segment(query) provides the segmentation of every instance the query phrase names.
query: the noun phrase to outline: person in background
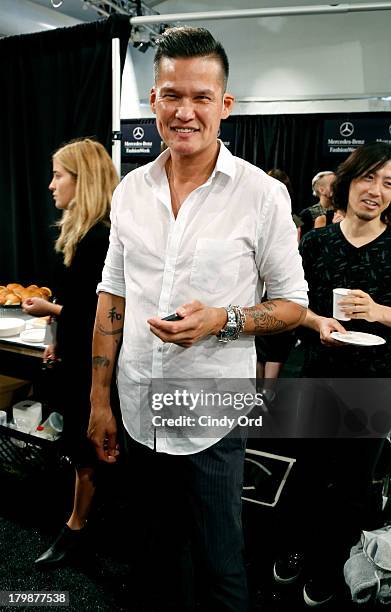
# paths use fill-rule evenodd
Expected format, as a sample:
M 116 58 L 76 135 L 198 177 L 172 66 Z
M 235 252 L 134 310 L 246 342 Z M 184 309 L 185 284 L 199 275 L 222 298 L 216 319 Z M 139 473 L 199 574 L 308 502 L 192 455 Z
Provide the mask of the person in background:
M 270 400 L 273 396 L 273 392 L 268 380 L 278 378 L 279 374 L 293 347 L 295 340 L 295 336 L 294 332 L 284 332 L 280 334 L 269 336 L 257 336 L 255 340 L 257 355 L 257 379 L 263 380 L 263 389 L 266 398 Z M 292 201 L 292 188 L 289 176 L 282 170 L 275 168 L 268 171 L 268 175 L 278 180 L 284 184 Z M 292 214 L 298 233 L 298 242 L 300 239 L 300 226 L 303 224 L 298 216 Z M 267 300 L 266 294 L 263 299 Z
M 391 365 L 391 321 L 389 316 L 391 304 L 391 282 L 389 278 L 388 263 L 391 259 L 391 219 L 389 206 L 391 199 L 391 147 L 383 143 L 372 143 L 358 148 L 339 166 L 334 184 L 334 205 L 346 215 L 342 220 L 306 237 L 299 245 L 309 289 L 310 308 L 305 319 L 305 326 L 311 330 L 305 365 L 304 375 L 309 377 L 342 375 L 349 377 L 388 376 Z M 348 288 L 352 293 L 340 302 L 351 320 L 343 322 L 344 328 L 385 336 L 386 344 L 362 350 L 354 346 L 345 347 L 340 350 L 330 350 L 330 343 L 341 348 L 330 336 L 331 331 L 340 331 L 341 325 L 332 318 L 332 289 L 338 287 Z M 318 342 L 320 333 L 322 343 Z
M 332 219 L 332 223 L 338 223 L 342 221 L 345 217 L 345 211 L 339 208 L 334 208 L 334 214 Z
M 268 175 L 283 183 L 286 187 L 292 203 L 293 197 L 293 192 L 291 182 L 289 177 L 286 172 L 278 168 L 274 168 L 268 171 Z M 292 218 L 296 226 L 298 235 L 298 242 L 301 238 L 301 228 L 303 224 L 302 220 L 301 220 L 300 216 L 292 212 Z
M 391 376 L 391 146 L 383 143 L 371 143 L 356 149 L 338 168 L 333 187 L 335 206 L 346 214 L 340 222 L 310 233 L 303 238 L 299 247 L 309 288 L 309 307 L 303 324 L 308 332 L 305 342 L 305 358 L 302 376 L 313 379 L 351 379 L 351 395 L 363 379 L 382 379 L 377 385 L 378 398 L 373 395 L 374 384 L 364 401 L 380 410 L 389 404 L 389 391 L 386 380 Z M 335 438 L 331 435 L 305 440 L 296 440 L 298 449 L 297 467 L 300 475 L 296 521 L 288 527 L 292 535 L 298 535 L 297 550 L 304 545 L 308 567 L 308 574 L 303 593 L 306 604 L 313 607 L 322 605 L 331 599 L 338 589 L 343 577 L 343 565 L 349 555 L 349 548 L 359 541 L 361 529 L 370 530 L 378 527 L 381 500 L 373 487 L 374 471 L 386 437 L 391 427 L 391 419 L 385 419 L 383 432 L 375 429 L 359 437 Z M 294 553 L 276 561 L 274 568 L 275 578 L 280 582 L 290 582 L 298 577 L 301 562 L 300 555 Z M 375 334 L 387 342 L 364 346 L 340 342 L 330 335 L 337 331 L 343 336 L 347 330 Z M 340 323 L 333 318 L 333 288 L 346 288 L 350 291 L 339 303 L 349 320 Z M 340 404 L 329 395 L 326 400 L 326 425 L 332 423 L 335 413 L 341 418 Z M 320 415 L 322 397 L 312 407 L 312 413 Z M 353 426 L 352 434 L 359 431 L 359 419 Z
M 312 191 L 313 195 L 319 198 L 318 202 L 313 205 L 302 210 L 299 215 L 303 223 L 301 230 L 302 237 L 309 231 L 314 228 L 318 228 L 323 227 L 332 222 L 334 211 L 332 196 L 332 187 L 336 174 L 332 171 L 320 171 L 312 178 Z
M 306 303 L 306 292 L 288 194 L 282 184 L 245 161 L 233 156 L 217 137 L 221 120 L 228 117 L 235 100 L 226 90 L 229 66 L 224 49 L 205 28 L 168 28 L 158 41 L 155 57 L 155 83 L 149 98 L 160 136 L 168 148 L 155 161 L 128 174 L 116 190 L 113 199 L 110 245 L 99 290 L 93 346 L 93 377 L 89 434 L 101 459 L 109 463 L 116 461 L 117 426 L 110 404 L 109 390 L 120 339 L 124 335 L 116 371 L 122 416 L 133 458 L 129 478 L 141 477 L 138 493 L 140 519 L 136 523 L 141 542 L 132 542 L 138 553 L 140 575 L 132 592 L 141 591 L 141 610 L 195 611 L 192 570 L 197 573 L 203 612 L 248 612 L 247 582 L 243 559 L 243 537 L 241 521 L 241 501 L 246 433 L 240 426 L 227 433 L 215 429 L 199 437 L 190 426 L 174 430 L 154 424 L 153 381 L 168 385 L 173 378 L 186 391 L 202 379 L 203 390 L 233 379 L 247 381 L 255 378 L 256 358 L 254 335 L 292 329 L 303 319 Z M 269 301 L 261 304 L 262 287 L 266 281 Z M 175 312 L 179 320 L 167 321 L 162 318 Z
M 50 565 L 61 562 L 85 541 L 85 527 L 95 490 L 94 477 L 96 456 L 86 435 L 90 409 L 89 397 L 91 381 L 91 346 L 97 299 L 96 286 L 100 279 L 109 240 L 109 216 L 112 193 L 118 182 L 118 177 L 111 159 L 104 147 L 98 142 L 87 138 L 73 141 L 63 146 L 53 156 L 53 177 L 49 186 L 56 208 L 62 211 L 62 217 L 58 224 L 60 231 L 55 246 L 63 261 L 59 267 L 56 282 L 58 289 L 56 293 L 58 303 L 52 303 L 39 298 L 28 298 L 22 305 L 25 312 L 35 316 L 53 316 L 57 322 L 57 343 L 46 347 L 43 361 L 54 360 L 60 373 L 61 386 L 58 390 L 58 402 L 64 417 L 63 440 L 66 454 L 70 456 L 76 469 L 74 501 L 72 513 L 55 542 L 35 562 L 38 566 Z

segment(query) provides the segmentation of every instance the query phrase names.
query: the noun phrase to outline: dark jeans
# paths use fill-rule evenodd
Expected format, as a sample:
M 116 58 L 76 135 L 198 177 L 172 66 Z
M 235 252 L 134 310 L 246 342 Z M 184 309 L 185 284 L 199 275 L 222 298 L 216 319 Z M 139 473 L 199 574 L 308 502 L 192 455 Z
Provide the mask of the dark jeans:
M 135 478 L 135 513 L 138 518 L 133 530 L 136 535 L 139 574 L 135 580 L 143 610 L 189 612 L 195 610 L 195 600 L 201 601 L 201 612 L 246 612 L 248 608 L 247 584 L 243 558 L 243 541 L 241 517 L 241 497 L 243 477 L 243 467 L 246 439 L 239 437 L 228 436 L 206 450 L 190 455 L 170 455 L 156 452 L 135 442 L 127 435 L 128 453 L 131 473 Z

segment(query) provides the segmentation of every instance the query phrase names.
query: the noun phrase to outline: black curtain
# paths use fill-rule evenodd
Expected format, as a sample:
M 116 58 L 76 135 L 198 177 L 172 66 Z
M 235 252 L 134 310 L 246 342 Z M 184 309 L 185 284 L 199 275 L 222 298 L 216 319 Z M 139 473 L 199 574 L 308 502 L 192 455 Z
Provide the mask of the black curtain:
M 245 159 L 266 171 L 275 168 L 279 168 L 287 173 L 291 179 L 293 190 L 292 204 L 293 210 L 298 211 L 310 204 L 311 194 L 311 178 L 318 170 L 312 170 L 323 165 L 320 160 L 322 147 L 322 131 L 324 115 L 268 115 L 264 116 L 235 116 L 236 126 L 236 155 Z
M 58 216 L 48 189 L 51 176 L 51 156 L 58 147 L 73 138 L 90 136 L 96 138 L 111 152 L 112 96 L 111 92 L 112 72 L 111 39 L 118 36 L 121 42 L 121 71 L 124 64 L 130 31 L 129 18 L 116 15 L 106 20 L 43 32 L 0 39 L 0 71 L 2 82 L 2 92 L 0 99 L 0 285 L 12 282 L 43 285 L 50 284 L 54 258 L 55 231 L 53 225 Z
M 279 168 L 287 173 L 291 179 L 293 191 L 292 206 L 294 212 L 298 212 L 316 201 L 311 192 L 311 179 L 319 170 L 335 170 L 340 163 L 346 158 L 348 154 L 335 154 L 329 155 L 324 152 L 324 124 L 327 119 L 346 121 L 354 121 L 376 117 L 384 117 L 391 118 L 391 113 L 323 113 L 316 114 L 268 115 L 260 116 L 256 115 L 238 116 L 231 117 L 229 121 L 234 121 L 236 134 L 234 154 L 267 171 L 273 168 Z

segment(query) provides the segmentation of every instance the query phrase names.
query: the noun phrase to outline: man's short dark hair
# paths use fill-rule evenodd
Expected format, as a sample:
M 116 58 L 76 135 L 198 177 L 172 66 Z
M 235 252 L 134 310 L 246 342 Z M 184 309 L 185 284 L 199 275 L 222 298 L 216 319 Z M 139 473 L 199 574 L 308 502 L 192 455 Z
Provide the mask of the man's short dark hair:
M 391 145 L 381 142 L 374 142 L 359 147 L 354 151 L 350 155 L 345 161 L 340 164 L 336 172 L 336 177 L 333 186 L 333 200 L 334 208 L 346 211 L 348 205 L 349 191 L 352 180 L 376 171 L 383 167 L 387 162 L 391 160 Z M 382 214 L 381 219 L 388 224 L 391 224 L 391 211 L 389 206 Z
M 215 58 L 220 62 L 223 73 L 224 91 L 225 91 L 227 84 L 229 72 L 229 62 L 225 51 L 220 42 L 216 41 L 210 32 L 206 28 L 184 27 L 175 27 L 167 29 L 157 40 L 157 49 L 155 54 L 154 63 L 155 83 L 158 78 L 160 60 L 165 57 L 170 58 L 182 58 L 205 57 L 210 56 Z

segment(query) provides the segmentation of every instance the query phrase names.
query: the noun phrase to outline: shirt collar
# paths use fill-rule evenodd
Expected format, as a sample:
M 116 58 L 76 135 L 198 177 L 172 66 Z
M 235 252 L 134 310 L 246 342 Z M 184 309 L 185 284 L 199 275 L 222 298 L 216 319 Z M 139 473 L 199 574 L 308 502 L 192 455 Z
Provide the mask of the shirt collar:
M 218 172 L 226 175 L 233 180 L 235 176 L 235 166 L 234 157 L 221 140 L 218 140 L 220 148 L 215 167 L 211 175 L 210 180 L 212 180 Z M 165 165 L 170 155 L 170 150 L 168 149 L 160 154 L 153 162 L 146 167 L 144 176 L 149 183 L 159 183 L 162 177 Z

